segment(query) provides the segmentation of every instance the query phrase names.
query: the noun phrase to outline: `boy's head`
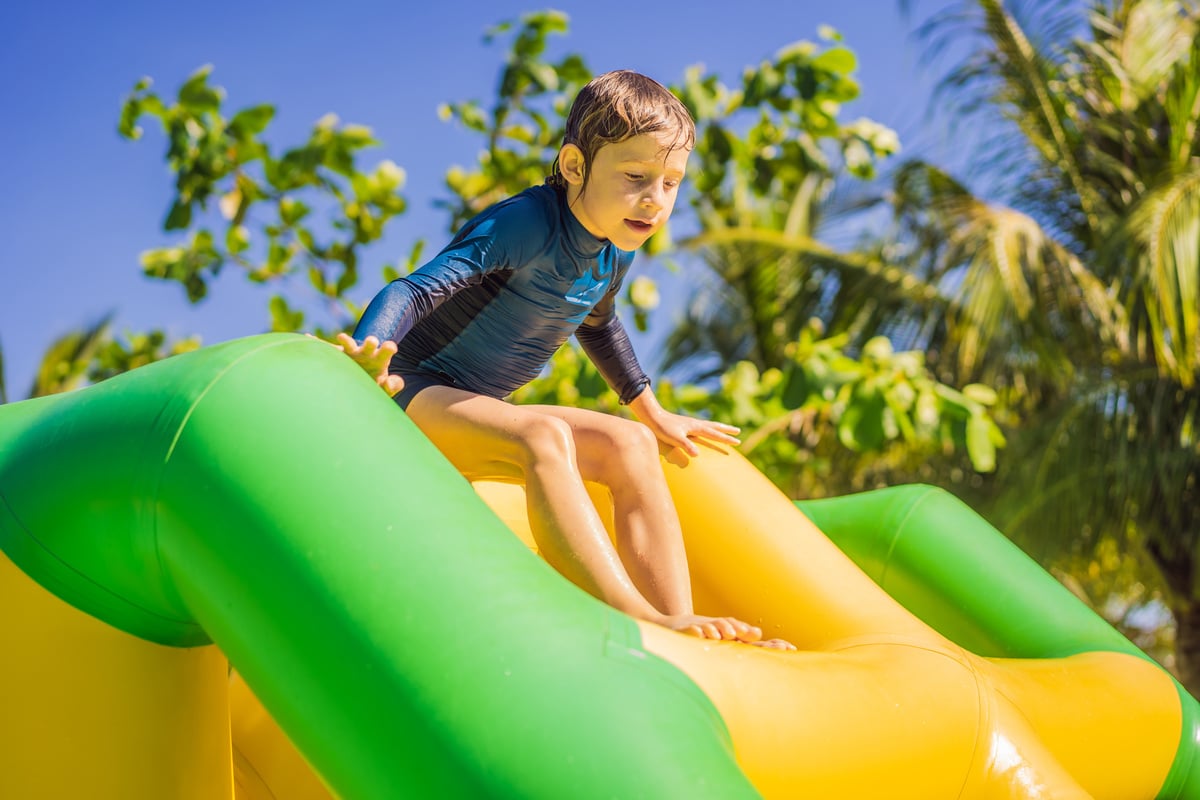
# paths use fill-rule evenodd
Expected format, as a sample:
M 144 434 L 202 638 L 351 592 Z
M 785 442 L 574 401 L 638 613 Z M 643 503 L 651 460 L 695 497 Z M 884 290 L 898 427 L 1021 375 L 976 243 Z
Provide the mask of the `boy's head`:
M 667 134 L 672 143 L 671 149 L 691 150 L 695 141 L 695 124 L 689 112 L 679 99 L 660 83 L 642 74 L 627 70 L 616 70 L 595 77 L 579 91 L 568 114 L 563 144 L 576 146 L 582 154 L 585 165 L 590 165 L 601 146 L 623 141 L 640 134 Z M 555 160 L 551 183 L 563 185 L 559 161 Z

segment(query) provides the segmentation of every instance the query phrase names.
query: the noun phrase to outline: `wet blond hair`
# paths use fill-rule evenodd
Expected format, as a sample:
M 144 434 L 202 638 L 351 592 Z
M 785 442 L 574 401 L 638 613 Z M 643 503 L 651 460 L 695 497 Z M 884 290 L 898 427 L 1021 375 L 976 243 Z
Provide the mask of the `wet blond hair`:
M 695 142 L 695 123 L 689 111 L 672 92 L 655 80 L 639 73 L 627 70 L 615 70 L 595 77 L 580 90 L 573 103 L 567 118 L 563 144 L 573 144 L 581 150 L 584 160 L 584 189 L 587 183 L 593 158 L 602 145 L 617 143 L 638 135 L 647 133 L 670 132 L 676 136 L 670 150 L 682 148 L 691 150 Z M 566 186 L 556 157 L 548 183 L 561 187 Z

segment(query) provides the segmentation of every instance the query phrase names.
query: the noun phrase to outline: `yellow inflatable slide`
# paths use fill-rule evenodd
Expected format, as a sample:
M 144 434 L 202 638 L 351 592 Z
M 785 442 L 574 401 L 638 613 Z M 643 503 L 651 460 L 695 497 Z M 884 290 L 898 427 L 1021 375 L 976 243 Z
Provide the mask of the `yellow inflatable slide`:
M 695 639 L 632 620 L 583 594 L 533 555 L 521 486 L 463 480 L 351 363 L 302 337 L 270 334 L 165 361 L 74 394 L 0 407 L 0 706 L 0 798 L 379 800 L 404 797 L 878 798 L 923 800 L 1200 798 L 1196 703 L 1178 684 L 960 503 L 930 487 L 908 487 L 794 505 L 738 453 L 707 449 L 698 459 L 663 464 L 683 522 L 698 611 L 737 615 L 799 645 L 794 653 Z M 365 476 L 406 488 L 369 504 L 358 490 Z

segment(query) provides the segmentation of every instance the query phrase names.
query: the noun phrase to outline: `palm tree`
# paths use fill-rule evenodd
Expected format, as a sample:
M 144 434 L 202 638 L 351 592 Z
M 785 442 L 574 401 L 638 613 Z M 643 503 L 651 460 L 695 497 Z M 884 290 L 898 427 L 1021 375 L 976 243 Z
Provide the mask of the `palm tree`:
M 897 168 L 892 181 L 893 230 L 879 241 L 839 253 L 815 243 L 810 223 L 818 218 L 793 203 L 822 197 L 822 192 L 777 194 L 770 213 L 708 229 L 698 238 L 720 291 L 694 297 L 687 336 L 703 345 L 673 354 L 698 360 L 706 349 L 771 361 L 767 350 L 786 342 L 799 319 L 813 313 L 855 343 L 883 332 L 902 348 L 923 348 L 940 381 L 953 385 L 981 382 L 997 389 L 1012 429 L 1009 450 L 996 474 L 973 488 L 941 474 L 936 481 L 966 495 L 999 526 L 1040 557 L 1085 553 L 1114 542 L 1158 572 L 1176 623 L 1176 670 L 1186 685 L 1200 694 L 1200 587 L 1195 552 L 1200 540 L 1200 80 L 1200 14 L 1193 0 L 1119 0 L 1085 9 L 1077 2 L 964 0 L 920 28 L 930 51 L 969 39 L 974 45 L 942 83 L 961 130 L 985 132 L 963 140 L 972 145 L 967 180 L 920 160 Z
M 941 369 L 1005 388 L 1009 406 L 1021 421 L 1005 469 L 998 475 L 990 510 L 1000 527 L 1042 555 L 1092 548 L 1107 540 L 1130 544 L 1160 571 L 1176 623 L 1176 670 L 1186 685 L 1200 691 L 1200 594 L 1194 552 L 1200 537 L 1200 147 L 1200 13 L 1195 4 L 1163 0 L 1125 0 L 1083 12 L 1077 3 L 1006 5 L 998 0 L 977 0 L 925 26 L 927 37 L 961 35 L 965 25 L 986 44 L 950 74 L 945 85 L 972 119 L 1003 119 L 1004 144 L 985 145 L 976 164 L 1000 201 L 986 203 L 928 164 L 910 164 L 897 177 L 895 197 L 902 242 L 939 241 L 940 247 L 915 256 L 958 276 L 951 308 L 928 345 L 942 351 Z

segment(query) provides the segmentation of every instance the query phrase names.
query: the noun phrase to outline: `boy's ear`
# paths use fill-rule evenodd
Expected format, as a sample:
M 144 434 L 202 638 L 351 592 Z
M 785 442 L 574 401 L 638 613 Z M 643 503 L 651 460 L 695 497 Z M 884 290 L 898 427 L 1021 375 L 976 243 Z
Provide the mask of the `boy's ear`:
M 581 150 L 577 145 L 568 143 L 561 147 L 558 158 L 560 174 L 568 184 L 579 186 L 583 185 L 586 168 L 584 156 Z

